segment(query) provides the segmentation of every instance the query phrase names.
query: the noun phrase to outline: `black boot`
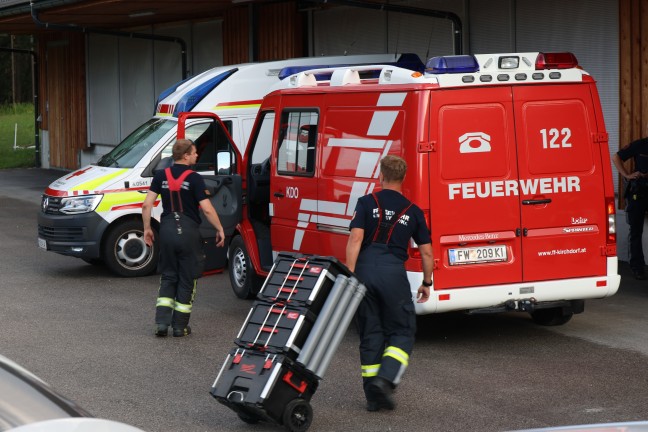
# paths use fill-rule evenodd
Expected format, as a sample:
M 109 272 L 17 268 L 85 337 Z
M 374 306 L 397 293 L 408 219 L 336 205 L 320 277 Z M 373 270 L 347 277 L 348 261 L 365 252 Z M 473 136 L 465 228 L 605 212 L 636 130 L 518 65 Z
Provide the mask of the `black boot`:
M 368 386 L 372 396 L 372 401 L 376 404 L 368 402 L 367 409 L 371 411 L 383 408 L 385 409 L 392 410 L 396 407 L 392 395 L 393 391 L 392 384 L 384 378 L 376 376 Z
M 168 332 L 168 327 L 170 327 L 166 324 L 156 324 L 155 335 L 159 337 L 163 337 L 167 336 Z
M 173 336 L 176 337 L 181 337 L 188 336 L 190 333 L 191 335 L 191 327 L 187 326 L 184 328 L 174 328 L 173 331 Z

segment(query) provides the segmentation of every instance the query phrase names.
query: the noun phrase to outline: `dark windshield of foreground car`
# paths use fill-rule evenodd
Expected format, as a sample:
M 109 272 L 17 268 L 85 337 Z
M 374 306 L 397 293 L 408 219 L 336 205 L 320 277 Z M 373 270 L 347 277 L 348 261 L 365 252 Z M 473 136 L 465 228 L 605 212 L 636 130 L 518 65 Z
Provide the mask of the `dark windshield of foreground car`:
M 52 390 L 48 385 L 27 371 L 14 364 L 0 358 L 0 432 L 19 426 L 49 419 L 76 417 L 93 417 L 89 413 Z

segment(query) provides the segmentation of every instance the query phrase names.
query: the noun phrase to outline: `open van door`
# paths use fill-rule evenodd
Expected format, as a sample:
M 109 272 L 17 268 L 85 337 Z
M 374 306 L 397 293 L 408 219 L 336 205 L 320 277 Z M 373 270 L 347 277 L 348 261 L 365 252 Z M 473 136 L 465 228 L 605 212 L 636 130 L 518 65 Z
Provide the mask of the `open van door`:
M 216 114 L 205 112 L 182 112 L 179 117 L 177 137 L 191 139 L 196 145 L 200 155 L 196 165 L 200 165 L 200 172 L 204 179 L 211 202 L 218 214 L 226 236 L 226 245 L 242 217 L 242 180 L 238 170 L 242 163 L 242 159 L 226 126 Z M 200 229 L 201 235 L 205 244 L 206 262 L 205 269 L 221 269 L 225 267 L 227 247 L 215 248 L 215 229 L 204 216 Z M 191 136 L 187 133 L 186 122 L 190 119 L 201 119 L 211 123 L 200 136 Z

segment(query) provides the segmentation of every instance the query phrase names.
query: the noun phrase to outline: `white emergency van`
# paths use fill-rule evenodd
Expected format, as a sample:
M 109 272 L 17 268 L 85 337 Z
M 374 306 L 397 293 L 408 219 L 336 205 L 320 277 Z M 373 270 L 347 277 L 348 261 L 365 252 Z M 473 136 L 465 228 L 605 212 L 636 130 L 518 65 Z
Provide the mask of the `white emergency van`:
M 594 78 L 580 68 L 572 53 L 520 53 L 436 57 L 428 62 L 425 74 L 391 66 L 337 68 L 325 83 L 316 80 L 322 69 L 292 75 L 264 98 L 249 145 L 237 158 L 233 175 L 220 177 L 234 208 L 243 207 L 240 219 L 226 221 L 236 225 L 229 249 L 229 270 L 233 291 L 240 297 L 253 297 L 280 250 L 345 258 L 349 224 L 358 198 L 378 189 L 379 161 L 386 154 L 400 155 L 408 164 L 403 193 L 423 210 L 431 230 L 434 255 L 433 290 L 429 302 L 416 304 L 418 314 L 452 311 L 491 312 L 519 310 L 529 312 L 536 323 L 547 325 L 562 324 L 584 310 L 584 299 L 611 297 L 621 283 L 617 270 L 614 191 L 606 130 Z M 422 262 L 416 245 L 412 243 L 406 265 L 413 295 L 422 282 Z M 185 121 L 203 115 L 193 112 L 180 117 L 179 135 Z M 380 74 L 364 80 L 362 74 L 374 69 Z
M 171 164 L 171 148 L 176 138 L 178 112 L 187 111 L 205 111 L 218 113 L 234 141 L 243 145 L 237 149 L 243 152 L 263 96 L 284 77 L 301 69 L 330 65 L 369 64 L 379 62 L 397 62 L 405 67 L 422 70 L 424 66 L 416 54 L 377 54 L 348 56 L 303 58 L 263 63 L 217 67 L 178 84 L 163 92 L 158 99 L 155 115 L 133 132 L 111 151 L 93 164 L 63 176 L 50 184 L 43 194 L 41 209 L 38 216 L 38 246 L 44 250 L 80 258 L 90 263 L 104 263 L 114 272 L 122 276 L 141 276 L 155 272 L 158 259 L 157 243 L 150 249 L 143 241 L 141 207 L 155 170 Z M 186 136 L 196 143 L 200 156 L 194 169 L 204 175 L 209 184 L 213 183 L 216 148 L 211 123 L 199 120 L 187 125 Z M 207 259 L 206 270 L 224 268 L 226 254 L 224 250 L 215 248 L 213 230 L 208 223 L 203 232 L 206 240 Z M 155 230 L 161 213 L 161 205 L 156 205 L 153 214 Z

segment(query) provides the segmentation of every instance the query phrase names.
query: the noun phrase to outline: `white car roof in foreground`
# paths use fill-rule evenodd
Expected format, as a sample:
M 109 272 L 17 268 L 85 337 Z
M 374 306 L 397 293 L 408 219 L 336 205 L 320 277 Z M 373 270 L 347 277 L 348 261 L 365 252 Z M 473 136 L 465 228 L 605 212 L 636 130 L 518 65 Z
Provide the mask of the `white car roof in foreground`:
M 648 432 L 648 421 L 639 421 L 635 422 L 627 422 L 611 423 L 595 424 L 577 425 L 528 429 L 512 431 L 513 432 Z
M 141 429 L 119 422 L 108 420 L 92 418 L 63 418 L 33 423 L 8 430 L 7 432 L 146 432 Z

